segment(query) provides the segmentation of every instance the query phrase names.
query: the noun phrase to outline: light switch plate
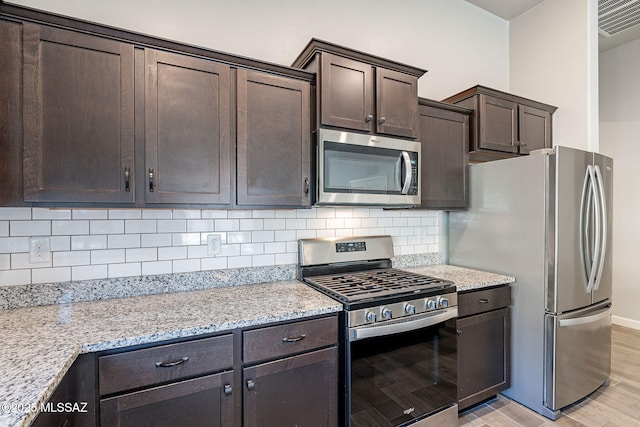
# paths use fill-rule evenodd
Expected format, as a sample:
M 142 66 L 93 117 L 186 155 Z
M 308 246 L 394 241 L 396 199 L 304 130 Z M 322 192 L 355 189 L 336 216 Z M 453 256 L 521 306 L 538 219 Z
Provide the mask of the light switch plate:
M 29 257 L 30 263 L 43 263 L 51 261 L 51 245 L 49 237 L 30 237 L 30 248 Z

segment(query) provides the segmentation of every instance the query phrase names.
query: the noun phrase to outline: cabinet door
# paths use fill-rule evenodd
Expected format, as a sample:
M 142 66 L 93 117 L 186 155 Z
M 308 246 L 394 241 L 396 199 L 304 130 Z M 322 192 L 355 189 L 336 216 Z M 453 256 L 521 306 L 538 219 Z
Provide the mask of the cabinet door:
M 382 68 L 376 68 L 376 87 L 377 91 L 376 104 L 377 115 L 376 124 L 376 133 L 387 134 L 406 137 L 415 138 L 417 134 L 418 107 L 417 92 L 417 78 L 406 74 Z
M 100 407 L 101 426 L 134 427 L 143 426 L 170 427 L 178 426 L 203 427 L 219 426 L 224 427 L 233 425 L 232 371 L 167 385 L 101 400 Z
M 310 86 L 307 82 L 238 69 L 237 87 L 237 205 L 278 206 L 309 206 L 310 154 Z
M 509 387 L 510 365 L 510 308 L 504 308 L 499 310 L 457 319 L 458 339 L 458 405 L 461 410 L 490 397 Z
M 468 208 L 468 155 L 469 133 L 469 115 L 423 105 L 419 105 L 419 139 L 422 145 L 421 160 L 421 208 Z
M 320 101 L 321 125 L 327 125 L 365 131 L 372 131 L 374 118 L 373 87 L 373 69 L 371 65 L 323 52 L 321 59 Z
M 519 105 L 518 115 L 519 119 L 519 141 L 521 154 L 528 154 L 533 150 L 547 148 L 551 148 L 551 113 L 547 111 L 524 105 Z
M 25 201 L 46 202 L 109 202 L 130 203 L 134 201 L 133 181 L 134 169 L 134 111 L 133 46 L 113 40 L 27 23 L 23 30 L 24 56 L 23 80 L 24 159 L 23 163 L 24 197 Z
M 146 50 L 146 91 L 145 95 L 146 123 L 145 149 L 146 157 L 146 194 L 145 199 L 147 203 L 185 203 L 230 204 L 230 66 L 190 56 L 152 50 Z
M 247 368 L 243 370 L 244 388 L 244 426 L 274 427 L 303 425 L 309 427 L 337 426 L 337 349 L 333 347 Z
M 514 102 L 508 101 L 487 95 L 481 94 L 479 99 L 480 133 L 479 148 L 511 153 L 518 153 L 517 136 L 517 117 L 518 105 Z

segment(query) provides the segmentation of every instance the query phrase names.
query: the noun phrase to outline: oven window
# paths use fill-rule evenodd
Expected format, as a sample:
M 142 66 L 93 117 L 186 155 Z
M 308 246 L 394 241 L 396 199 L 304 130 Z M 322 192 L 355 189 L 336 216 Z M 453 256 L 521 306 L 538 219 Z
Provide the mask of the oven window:
M 326 192 L 357 193 L 386 194 L 401 192 L 401 175 L 403 171 L 402 152 L 397 150 L 362 146 L 326 141 L 324 145 L 324 183 Z
M 457 401 L 457 360 L 455 320 L 435 326 L 405 333 L 368 339 L 351 343 L 351 365 L 350 382 L 351 404 L 351 425 L 360 427 L 385 426 L 397 426 L 421 418 Z

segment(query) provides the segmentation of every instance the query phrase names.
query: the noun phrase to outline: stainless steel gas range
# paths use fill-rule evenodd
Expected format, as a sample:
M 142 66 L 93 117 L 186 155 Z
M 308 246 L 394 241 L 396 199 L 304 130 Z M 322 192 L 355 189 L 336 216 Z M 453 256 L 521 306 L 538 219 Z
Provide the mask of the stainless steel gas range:
M 452 282 L 392 268 L 393 246 L 391 236 L 367 236 L 342 238 L 304 239 L 299 241 L 299 278 L 310 286 L 342 303 L 340 352 L 341 358 L 340 380 L 342 396 L 340 426 L 457 426 L 457 355 L 455 319 L 457 315 L 457 293 Z

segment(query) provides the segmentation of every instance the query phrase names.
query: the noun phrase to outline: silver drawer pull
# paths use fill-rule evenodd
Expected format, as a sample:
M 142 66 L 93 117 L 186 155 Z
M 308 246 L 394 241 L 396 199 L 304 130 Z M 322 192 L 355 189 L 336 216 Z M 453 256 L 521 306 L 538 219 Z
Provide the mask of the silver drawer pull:
M 297 337 L 288 337 L 282 338 L 282 341 L 286 343 L 289 343 L 298 342 L 306 338 L 306 334 L 303 334 Z
M 480 304 L 485 304 L 489 303 L 489 299 L 479 299 L 478 302 Z
M 172 367 L 180 365 L 188 361 L 190 357 L 182 357 L 181 359 L 171 362 L 158 362 L 154 365 L 157 367 L 161 367 L 163 368 L 168 367 Z

